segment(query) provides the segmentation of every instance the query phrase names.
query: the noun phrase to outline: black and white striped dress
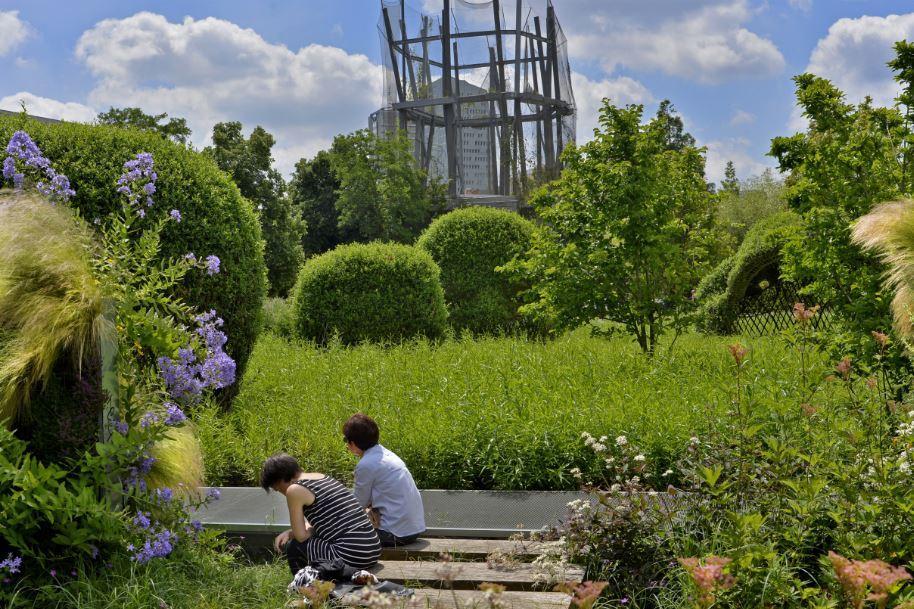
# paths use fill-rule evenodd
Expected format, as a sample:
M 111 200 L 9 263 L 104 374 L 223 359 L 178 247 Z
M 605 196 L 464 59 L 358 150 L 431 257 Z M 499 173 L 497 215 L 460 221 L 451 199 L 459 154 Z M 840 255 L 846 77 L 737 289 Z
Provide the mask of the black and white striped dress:
M 313 528 L 313 535 L 304 543 L 310 562 L 339 558 L 352 567 L 363 569 L 371 567 L 380 559 L 381 545 L 377 534 L 364 511 L 351 491 L 334 478 L 326 476 L 317 480 L 300 479 L 296 483 L 310 490 L 315 495 L 315 501 L 310 505 L 304 507 L 304 515 Z

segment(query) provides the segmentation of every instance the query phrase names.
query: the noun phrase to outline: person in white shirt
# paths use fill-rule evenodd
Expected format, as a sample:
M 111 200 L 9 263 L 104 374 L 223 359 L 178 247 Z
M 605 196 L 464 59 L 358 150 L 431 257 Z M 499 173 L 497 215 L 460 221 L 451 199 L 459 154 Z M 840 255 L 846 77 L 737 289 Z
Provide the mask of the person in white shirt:
M 379 444 L 380 431 L 376 422 L 366 415 L 360 413 L 352 416 L 343 426 L 343 434 L 348 450 L 360 458 L 355 470 L 355 480 L 353 492 L 358 502 L 365 508 L 377 531 L 383 547 L 392 547 L 413 543 L 425 530 L 424 508 L 421 497 L 412 476 L 404 463 L 396 454 Z

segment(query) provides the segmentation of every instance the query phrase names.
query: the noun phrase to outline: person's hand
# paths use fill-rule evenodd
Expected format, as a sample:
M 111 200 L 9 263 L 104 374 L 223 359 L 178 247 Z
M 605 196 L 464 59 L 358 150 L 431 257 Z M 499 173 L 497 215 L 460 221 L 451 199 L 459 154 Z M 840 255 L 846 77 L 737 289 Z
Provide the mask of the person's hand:
M 282 553 L 285 545 L 291 540 L 292 534 L 292 528 L 283 532 L 276 536 L 273 546 L 275 551 L 278 553 Z
M 370 506 L 366 508 L 366 513 L 373 527 L 377 530 L 380 526 L 380 515 L 378 511 Z

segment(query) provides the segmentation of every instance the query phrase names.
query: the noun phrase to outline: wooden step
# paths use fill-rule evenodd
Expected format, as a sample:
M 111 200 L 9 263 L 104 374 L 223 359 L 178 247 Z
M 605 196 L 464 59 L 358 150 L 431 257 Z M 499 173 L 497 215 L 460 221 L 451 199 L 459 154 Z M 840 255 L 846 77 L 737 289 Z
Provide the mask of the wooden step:
M 447 553 L 457 560 L 468 561 L 484 561 L 491 553 L 496 552 L 510 556 L 520 561 L 529 560 L 544 553 L 549 546 L 549 542 L 494 540 L 466 539 L 422 538 L 411 544 L 394 548 L 383 548 L 382 553 L 382 560 L 402 560 L 422 558 L 429 559 L 437 559 L 442 553 Z
M 387 580 L 416 588 L 424 587 L 435 588 L 448 587 L 441 581 L 445 577 L 441 571 L 450 568 L 452 575 L 452 581 L 454 589 L 475 590 L 481 583 L 488 582 L 502 584 L 509 590 L 532 590 L 543 587 L 538 581 L 542 571 L 530 564 L 524 563 L 509 567 L 489 568 L 485 563 L 457 562 L 446 563 L 426 561 L 388 561 L 384 560 L 371 570 L 381 580 Z M 555 583 L 567 581 L 581 581 L 584 575 L 583 570 L 577 567 L 566 567 L 562 572 L 554 575 L 552 584 L 545 586 L 551 588 Z
M 436 590 L 425 588 L 415 589 L 415 594 L 408 599 L 395 599 L 392 608 L 427 609 L 487 609 L 491 606 L 481 591 L 475 590 Z M 501 594 L 502 606 L 508 609 L 568 609 L 572 597 L 563 593 L 549 592 L 507 591 Z M 349 606 L 360 606 L 359 597 L 343 597 L 342 604 Z

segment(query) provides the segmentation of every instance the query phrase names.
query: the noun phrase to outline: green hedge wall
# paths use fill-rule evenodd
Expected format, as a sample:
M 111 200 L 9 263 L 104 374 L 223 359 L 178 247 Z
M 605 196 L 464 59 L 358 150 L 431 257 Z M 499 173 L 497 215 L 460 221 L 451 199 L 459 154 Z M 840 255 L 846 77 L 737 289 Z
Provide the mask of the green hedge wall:
M 490 333 L 510 329 L 520 322 L 518 293 L 520 286 L 495 270 L 529 248 L 533 227 L 531 222 L 514 213 L 486 207 L 468 207 L 455 210 L 436 219 L 419 238 L 417 246 L 427 251 L 441 268 L 441 278 L 449 313 L 450 324 L 458 331 L 466 329 L 478 333 Z
M 743 298 L 753 278 L 764 268 L 779 263 L 784 244 L 796 235 L 802 224 L 801 218 L 793 212 L 781 212 L 761 220 L 752 227 L 735 254 L 721 263 L 704 278 L 696 290 L 695 296 L 699 303 L 699 328 L 708 332 L 723 334 L 731 334 L 739 303 Z
M 376 242 L 368 244 L 348 244 L 308 260 L 302 269 L 295 291 L 296 332 L 299 336 L 323 344 L 336 335 L 345 345 L 363 342 L 396 342 L 419 335 L 434 338 L 441 336 L 446 329 L 447 315 L 439 268 L 429 254 L 415 247 L 398 244 Z
M 123 163 L 139 152 L 152 152 L 158 177 L 155 204 L 149 211 L 152 217 L 166 214 L 173 208 L 182 213 L 181 223 L 169 223 L 163 234 L 163 257 L 180 257 L 191 251 L 198 256 L 217 255 L 221 261 L 221 273 L 211 276 L 203 272 L 190 272 L 185 281 L 184 299 L 201 310 L 215 309 L 224 320 L 228 341 L 226 350 L 237 362 L 239 379 L 248 360 L 261 324 L 262 304 L 267 288 L 263 252 L 264 246 L 258 219 L 250 203 L 242 197 L 233 182 L 209 158 L 155 134 L 130 129 L 69 123 L 47 124 L 12 116 L 0 117 L 0 143 L 5 144 L 17 128 L 27 131 L 58 171 L 68 176 L 77 193 L 71 202 L 89 222 L 120 207 L 115 183 L 122 172 Z

